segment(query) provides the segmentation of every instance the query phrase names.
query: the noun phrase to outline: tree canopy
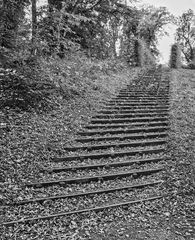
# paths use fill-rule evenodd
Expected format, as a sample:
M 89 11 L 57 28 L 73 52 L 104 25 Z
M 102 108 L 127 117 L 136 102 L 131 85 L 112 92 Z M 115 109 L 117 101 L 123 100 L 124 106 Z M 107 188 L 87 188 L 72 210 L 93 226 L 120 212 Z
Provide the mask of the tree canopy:
M 66 64 L 73 56 L 76 65 L 73 69 L 77 68 L 78 59 L 82 56 L 84 60 L 88 59 L 93 62 L 100 61 L 107 61 L 114 62 L 118 58 L 130 66 L 151 66 L 155 64 L 158 56 L 158 51 L 157 47 L 158 39 L 164 32 L 163 27 L 171 21 L 171 17 L 166 8 L 144 7 L 141 8 L 136 5 L 136 0 L 48 0 L 45 5 L 41 6 L 39 0 L 4 0 L 0 6 L 0 67 L 12 69 L 13 73 L 8 74 L 7 78 L 0 79 L 4 89 L 5 106 L 18 106 L 20 105 L 26 109 L 26 103 L 33 107 L 39 105 L 43 99 L 47 99 L 50 95 L 50 91 L 57 89 L 63 92 L 68 92 L 62 86 L 61 80 L 69 79 L 70 73 L 70 68 Z M 49 73 L 42 70 L 42 62 L 50 62 L 55 63 L 50 65 Z M 59 66 L 63 61 L 63 73 L 59 74 Z M 74 78 L 78 73 L 76 69 L 74 74 L 70 81 L 74 82 Z M 50 77 L 53 73 L 57 75 L 53 78 Z
M 78 0 L 48 0 L 48 3 L 44 6 L 37 8 L 36 4 L 39 0 L 10 0 L 3 0 L 3 4 L 0 8 L 0 19 L 1 23 L 0 34 L 1 38 L 0 47 L 6 49 L 23 49 L 27 55 L 32 53 L 31 49 L 37 49 L 36 54 L 50 55 L 54 53 L 63 58 L 66 51 L 77 50 L 79 49 L 85 51 L 87 55 L 103 59 L 110 57 L 115 57 L 125 53 L 133 39 L 140 39 L 145 42 L 147 46 L 156 57 L 158 55 L 157 44 L 159 36 L 164 34 L 163 27 L 171 21 L 171 16 L 165 7 L 160 8 L 150 7 L 140 9 L 136 7 L 136 0 L 130 0 L 125 2 L 120 0 L 86 0 L 82 1 Z M 29 21 L 29 15 L 25 14 L 32 3 L 32 21 Z M 18 46 L 18 42 L 22 42 L 22 46 Z
M 185 56 L 185 60 L 186 60 L 188 64 L 193 58 L 193 54 L 194 52 L 193 48 L 195 43 L 195 15 L 193 10 L 189 9 L 189 10 L 183 13 L 181 17 L 179 17 L 178 22 L 178 27 L 176 31 L 176 39 L 180 46 L 181 46 L 181 50 L 184 56 Z

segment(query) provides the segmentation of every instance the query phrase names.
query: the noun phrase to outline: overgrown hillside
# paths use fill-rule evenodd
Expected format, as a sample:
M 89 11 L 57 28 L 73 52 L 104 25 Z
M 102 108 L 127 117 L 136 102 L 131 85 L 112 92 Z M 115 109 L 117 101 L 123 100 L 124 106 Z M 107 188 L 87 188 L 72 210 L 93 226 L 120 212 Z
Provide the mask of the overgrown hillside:
M 71 142 L 75 132 L 88 122 L 92 114 L 100 108 L 104 100 L 108 99 L 135 78 L 145 70 L 140 68 L 131 68 L 124 62 L 117 60 L 93 61 L 83 56 L 76 55 L 66 60 L 53 59 L 49 61 L 41 60 L 41 71 L 38 73 L 48 77 L 56 86 L 55 91 L 51 94 L 49 100 L 47 97 L 47 105 L 49 103 L 50 108 L 40 108 L 38 113 L 36 109 L 28 111 L 6 107 L 1 113 L 1 123 L 2 159 L 0 164 L 1 178 L 1 186 L 3 190 L 0 195 L 1 202 L 7 203 L 15 198 L 21 199 L 23 193 L 19 190 L 22 183 L 33 178 L 39 174 L 40 167 L 48 163 L 49 158 L 63 154 L 63 148 L 66 144 Z M 1 77 L 4 77 L 5 72 L 2 72 Z

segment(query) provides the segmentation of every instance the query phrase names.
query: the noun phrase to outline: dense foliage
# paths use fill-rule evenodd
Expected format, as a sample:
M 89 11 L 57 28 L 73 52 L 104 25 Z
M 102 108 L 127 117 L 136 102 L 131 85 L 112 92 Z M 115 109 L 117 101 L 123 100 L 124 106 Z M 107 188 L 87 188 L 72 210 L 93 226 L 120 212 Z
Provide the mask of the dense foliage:
M 189 9 L 189 10 L 183 13 L 181 17 L 179 17 L 177 25 L 178 25 L 178 27 L 176 31 L 176 39 L 180 46 L 181 46 L 181 50 L 185 58 L 185 60 L 188 64 L 189 63 L 192 61 L 193 57 L 193 47 L 195 43 L 195 28 L 194 23 L 195 25 L 194 19 L 195 21 L 195 15 L 193 11 L 194 10 Z
M 33 36 L 37 39 L 33 43 L 37 49 L 36 54 L 41 54 L 50 55 L 55 52 L 62 58 L 67 51 L 78 49 L 85 50 L 88 55 L 100 58 L 115 57 L 121 54 L 124 54 L 125 48 L 133 38 L 142 39 L 156 56 L 158 52 L 156 45 L 159 34 L 162 34 L 163 26 L 171 21 L 171 16 L 165 8 L 161 8 L 157 9 L 153 7 L 149 7 L 141 10 L 132 5 L 135 0 L 128 1 L 123 5 L 120 0 L 108 1 L 97 0 L 95 1 L 87 0 L 83 1 L 71 0 L 63 1 L 64 0 L 57 1 L 49 0 L 48 4 L 36 9 L 36 7 L 33 8 L 32 15 L 33 24 L 38 26 L 31 26 L 27 13 L 25 16 L 24 12 L 28 10 L 29 1 L 19 1 L 14 0 L 8 1 L 4 0 L 0 10 L 2 13 L 0 19 L 2 23 L 0 48 L 18 48 L 18 41 L 22 40 L 23 49 L 25 43 L 25 50 L 32 52 L 26 46 L 32 44 L 30 31 L 36 29 L 36 33 L 32 32 Z M 34 6 L 36 5 L 36 1 L 33 0 Z M 5 24 L 7 22 L 10 24 Z
M 57 61 L 61 59 L 68 61 L 65 57 L 79 52 L 94 60 L 98 59 L 102 60 L 118 58 L 124 58 L 131 65 L 137 65 L 142 66 L 146 63 L 154 62 L 158 56 L 157 43 L 158 37 L 163 34 L 163 26 L 170 22 L 172 17 L 165 8 L 159 8 L 149 7 L 140 9 L 136 7 L 136 0 L 123 1 L 119 0 L 109 1 L 111 0 L 95 0 L 97 1 L 87 0 L 82 1 L 74 0 L 62 0 L 56 1 L 52 0 L 48 0 L 47 4 L 40 7 L 38 0 L 10 0 L 12 1 L 4 0 L 0 8 L 0 20 L 1 24 L 0 31 L 0 65 L 4 68 L 16 69 L 15 76 L 12 85 L 12 80 L 3 82 L 2 83 L 4 89 L 15 92 L 18 84 L 24 84 L 26 88 L 33 92 L 32 101 L 40 99 L 44 96 L 49 83 L 49 89 L 54 86 L 51 78 L 45 79 L 44 73 L 41 70 L 40 57 L 47 61 L 51 58 Z M 141 44 L 138 52 L 135 48 L 136 42 L 142 43 Z M 11 92 L 7 95 L 12 96 L 20 96 L 22 93 L 14 95 Z M 11 101 L 9 97 L 9 106 L 11 106 Z M 36 88 L 40 97 L 37 97 Z M 28 102 L 25 97 L 22 101 Z M 136 53 L 140 53 L 140 58 Z M 66 78 L 67 74 L 61 78 Z M 26 89 L 23 93 L 27 94 Z M 33 83 L 33 79 L 37 79 Z M 21 97 L 16 98 L 21 100 Z M 16 103 L 15 99 L 12 101 Z

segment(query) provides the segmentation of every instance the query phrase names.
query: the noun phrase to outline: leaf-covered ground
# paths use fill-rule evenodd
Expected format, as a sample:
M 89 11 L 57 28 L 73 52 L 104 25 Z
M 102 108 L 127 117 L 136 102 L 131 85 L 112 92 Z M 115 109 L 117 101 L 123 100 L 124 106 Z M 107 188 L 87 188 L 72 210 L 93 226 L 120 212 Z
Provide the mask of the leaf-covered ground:
M 170 155 L 172 162 L 168 170 L 168 176 L 167 183 L 170 190 L 170 195 L 169 199 L 170 205 L 170 212 L 173 219 L 173 229 L 177 234 L 185 237 L 185 239 L 195 239 L 195 157 L 194 159 L 195 153 L 195 71 L 191 70 L 175 70 L 171 72 L 171 102 L 170 121 L 171 125 L 170 140 Z
M 124 209 L 119 208 L 98 213 L 83 214 L 82 216 L 73 216 L 69 219 L 50 220 L 33 224 L 17 226 L 14 228 L 4 229 L 2 236 L 2 240 L 15 239 L 75 239 L 116 240 L 121 239 L 141 240 L 145 239 L 154 240 L 191 240 L 195 239 L 195 230 L 194 213 L 195 207 L 193 181 L 194 148 L 195 114 L 194 108 L 195 104 L 195 98 L 194 94 L 195 86 L 195 72 L 187 70 L 178 70 L 180 71 L 165 72 L 162 77 L 171 79 L 171 100 L 170 123 L 171 128 L 170 135 L 170 158 L 167 162 L 167 171 L 164 175 L 169 195 L 164 199 L 145 204 L 140 204 Z M 34 179 L 39 176 L 39 167 L 47 163 L 50 157 L 60 154 L 65 144 L 71 142 L 77 130 L 81 128 L 101 105 L 100 100 L 111 97 L 118 89 L 124 85 L 140 72 L 140 69 L 117 69 L 116 71 L 110 70 L 105 72 L 103 67 L 95 67 L 94 75 L 96 80 L 93 85 L 87 84 L 91 73 L 81 81 L 78 84 L 82 85 L 81 89 L 85 89 L 86 94 L 80 93 L 76 98 L 72 92 L 72 98 L 66 99 L 57 98 L 57 106 L 50 112 L 44 113 L 28 112 L 15 112 L 9 109 L 2 113 L 2 121 L 8 127 L 1 130 L 2 151 L 1 154 L 1 177 L 0 181 L 2 186 L 1 199 L 2 203 L 7 203 L 11 201 L 15 198 L 22 201 L 23 196 L 21 188 L 22 184 L 28 180 Z M 76 85 L 77 92 L 79 87 Z
M 63 146 L 72 141 L 76 133 L 82 126 L 88 122 L 90 118 L 102 105 L 102 101 L 111 98 L 118 90 L 126 85 L 135 77 L 143 71 L 139 68 L 130 68 L 123 63 L 107 61 L 103 62 L 99 61 L 93 62 L 86 58 L 73 59 L 74 58 L 64 61 L 58 60 L 57 64 L 55 58 L 49 62 L 43 61 L 41 66 L 43 68 L 41 73 L 44 77 L 53 81 L 56 85 L 60 82 L 63 93 L 56 96 L 55 92 L 50 99 L 54 107 L 49 111 L 38 111 L 33 110 L 29 111 L 14 110 L 9 108 L 5 108 L 0 111 L 0 129 L 1 151 L 0 174 L 0 181 L 1 187 L 0 196 L 0 200 L 3 204 L 11 202 L 14 199 L 22 200 L 22 184 L 27 181 L 36 180 L 39 174 L 39 170 L 41 166 L 46 165 L 48 160 L 53 156 L 57 156 L 63 153 Z M 2 72 L 1 77 L 4 77 Z
M 159 239 L 160 240 L 195 240 L 195 158 L 194 160 L 195 152 L 195 71 L 183 70 L 175 70 L 171 71 L 165 71 L 162 77 L 170 79 L 170 121 L 169 158 L 167 161 L 167 170 L 164 176 L 166 181 L 166 187 L 168 191 L 168 195 L 163 200 L 146 205 L 146 207 L 138 205 L 129 207 L 130 212 L 128 216 L 121 217 L 121 219 L 116 217 L 114 222 L 106 224 L 102 233 L 101 234 L 99 228 L 91 239 L 110 239 L 114 240 L 119 239 L 140 240 L 144 239 L 153 240 Z

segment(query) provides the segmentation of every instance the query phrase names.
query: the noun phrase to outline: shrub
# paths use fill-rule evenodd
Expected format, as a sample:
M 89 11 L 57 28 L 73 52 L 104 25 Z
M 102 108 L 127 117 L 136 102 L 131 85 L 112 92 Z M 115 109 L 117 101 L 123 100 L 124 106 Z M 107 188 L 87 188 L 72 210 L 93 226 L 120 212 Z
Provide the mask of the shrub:
M 193 69 L 195 69 L 195 48 L 193 48 L 192 60 L 191 61 L 188 65 L 188 68 Z
M 172 68 L 181 68 L 181 52 L 179 44 L 175 43 L 177 44 L 173 44 L 171 48 L 171 52 L 169 66 Z
M 23 66 L 25 67 L 17 70 L 7 69 L 0 69 L 0 85 L 1 99 L 0 97 L 1 103 L 0 108 L 2 109 L 7 107 L 12 108 L 24 110 L 29 110 L 35 108 L 39 109 L 48 106 L 48 98 L 54 88 L 52 83 L 48 81 L 46 82 L 40 79 L 42 78 L 36 74 L 36 70 Z M 25 74 L 22 74 L 24 70 Z
M 0 68 L 0 96 L 1 108 L 9 107 L 10 108 L 26 110 L 32 110 L 32 109 L 40 111 L 50 109 L 56 104 L 58 104 L 58 100 L 61 99 L 70 100 L 78 98 L 85 98 L 88 93 L 86 92 L 92 89 L 98 89 L 103 87 L 108 90 L 112 87 L 109 82 L 110 76 L 113 76 L 119 72 L 128 70 L 129 68 L 128 64 L 122 59 L 112 59 L 100 60 L 89 58 L 82 52 L 78 52 L 76 53 L 67 53 L 63 59 L 56 55 L 47 58 L 45 57 L 38 57 L 35 59 L 32 58 L 24 61 L 23 65 L 19 65 L 13 70 L 5 70 L 4 68 Z M 116 81 L 120 81 L 117 78 Z

